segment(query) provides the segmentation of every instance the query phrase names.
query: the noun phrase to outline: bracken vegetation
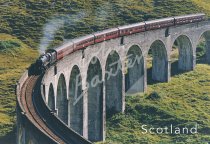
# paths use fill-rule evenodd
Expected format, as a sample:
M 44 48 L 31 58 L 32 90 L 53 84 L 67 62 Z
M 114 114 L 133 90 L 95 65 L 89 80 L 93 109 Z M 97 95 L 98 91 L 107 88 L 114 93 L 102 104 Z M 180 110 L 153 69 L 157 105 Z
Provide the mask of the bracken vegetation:
M 15 119 L 16 100 L 15 93 L 15 85 L 17 81 L 25 70 L 33 61 L 38 55 L 37 51 L 30 48 L 18 39 L 12 36 L 5 34 L 1 33 L 0 36 L 0 47 L 4 49 L 0 49 L 0 138 L 3 137 L 4 136 L 3 140 L 1 139 L 0 139 L 0 143 L 7 144 L 12 140 L 13 141 L 16 139 L 6 136 L 10 134 L 14 135 Z
M 15 138 L 11 138 L 14 134 L 13 130 L 15 126 L 15 84 L 23 71 L 38 56 L 37 49 L 42 46 L 50 47 L 59 44 L 63 41 L 100 30 L 130 23 L 170 16 L 203 12 L 210 16 L 210 2 L 206 0 L 130 0 L 126 1 L 122 0 L 109 1 L 97 0 L 64 0 L 60 1 L 52 0 L 42 0 L 38 1 L 34 0 L 0 0 L 0 94 L 0 143 L 14 143 Z M 210 114 L 208 102 L 210 98 L 210 89 L 209 85 L 210 69 L 209 65 L 198 65 L 195 71 L 175 76 L 170 83 L 166 83 L 150 85 L 147 94 L 140 94 L 126 98 L 126 110 L 125 114 L 118 114 L 108 119 L 107 126 L 107 143 L 171 143 L 178 139 L 182 143 L 201 143 L 205 141 L 210 141 L 209 134 L 210 123 L 208 121 Z M 177 124 L 190 125 L 196 121 L 201 126 L 199 135 L 180 136 L 166 135 L 142 135 L 140 129 L 141 124 L 145 123 L 151 125 L 167 124 L 170 122 Z M 202 56 L 204 44 L 198 45 L 198 56 Z
M 140 0 L 142 1 L 130 0 L 126 1 L 122 0 L 115 1 L 91 0 L 82 1 L 76 0 L 62 0 L 64 1 L 46 0 L 39 1 L 31 0 L 14 0 L 12 3 L 8 0 L 0 0 L 0 32 L 11 34 L 16 36 L 21 40 L 34 48 L 38 47 L 40 40 L 43 35 L 43 29 L 46 23 L 50 24 L 58 29 L 55 34 L 55 44 L 59 43 L 64 40 L 76 37 L 82 35 L 90 33 L 107 28 L 130 23 L 138 22 L 146 20 L 177 15 L 187 14 L 199 12 L 205 12 L 210 15 L 210 11 L 208 8 L 208 2 L 193 0 L 195 1 L 185 0 Z

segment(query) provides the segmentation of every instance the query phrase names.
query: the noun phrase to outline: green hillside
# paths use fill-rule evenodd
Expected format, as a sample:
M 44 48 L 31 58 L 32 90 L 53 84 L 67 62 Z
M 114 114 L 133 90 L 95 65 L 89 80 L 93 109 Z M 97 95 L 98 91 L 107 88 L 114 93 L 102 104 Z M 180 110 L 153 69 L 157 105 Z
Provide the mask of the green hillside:
M 3 144 L 8 144 L 10 140 L 14 141 L 16 139 L 10 137 L 11 133 L 12 135 L 14 134 L 15 120 L 15 114 L 16 116 L 15 110 L 16 102 L 15 89 L 15 85 L 17 81 L 25 70 L 33 61 L 38 55 L 37 51 L 34 50 L 30 48 L 18 39 L 12 36 L 6 34 L 0 33 L 0 143 Z
M 33 47 L 37 48 L 41 38 L 44 34 L 43 29 L 46 23 L 50 24 L 56 27 L 59 27 L 55 34 L 56 43 L 68 39 L 110 27 L 114 27 L 120 25 L 142 21 L 146 20 L 177 15 L 187 14 L 199 12 L 205 12 L 210 15 L 209 5 L 207 0 L 203 1 L 193 0 L 140 0 L 138 1 L 134 0 L 130 0 L 126 1 L 122 0 L 111 1 L 111 0 L 106 1 L 100 0 L 87 0 L 83 1 L 79 0 L 65 0 L 61 1 L 47 0 L 43 0 L 38 2 L 34 0 L 14 0 L 12 3 L 7 0 L 0 0 L 0 32 L 11 34 L 16 36 L 24 42 Z
M 44 46 L 51 47 L 58 44 L 67 39 L 69 39 L 96 31 L 125 24 L 164 17 L 200 12 L 204 12 L 210 17 L 210 4 L 209 0 L 118 0 L 111 1 L 97 0 L 64 0 L 60 1 L 50 0 L 12 0 L 0 0 L 0 143 L 6 144 L 10 143 L 14 143 L 14 138 L 15 116 L 15 100 L 14 87 L 21 74 L 38 55 L 37 49 Z M 162 141 L 162 143 L 168 143 L 177 139 L 182 140 L 184 144 L 189 139 L 195 141 L 191 143 L 196 143 L 201 140 L 210 141 L 210 137 L 206 135 L 210 133 L 210 123 L 205 119 L 209 119 L 210 115 L 208 102 L 210 98 L 209 74 L 210 67 L 206 65 L 198 65 L 197 69 L 193 72 L 175 76 L 169 84 L 165 83 L 161 84 L 150 85 L 147 94 L 127 97 L 126 102 L 126 110 L 125 114 L 119 114 L 112 117 L 107 122 L 108 129 L 107 134 L 108 135 L 107 142 L 116 143 L 154 143 L 157 141 Z M 165 124 L 171 121 L 190 125 L 194 120 L 201 125 L 201 134 L 194 136 L 188 136 L 146 135 L 142 135 L 139 126 L 144 123 L 149 125 L 153 124 L 158 125 L 161 123 Z M 152 100 L 147 98 L 154 90 L 160 97 L 160 99 Z M 176 90 L 181 87 L 180 91 Z M 195 85 L 188 85 L 190 83 Z
M 150 85 L 148 86 L 148 90 L 146 94 L 138 94 L 134 96 L 126 96 L 126 107 L 125 114 L 119 114 L 115 115 L 108 119 L 108 128 L 107 132 L 108 134 L 107 143 L 143 143 L 147 144 L 156 143 L 162 144 L 177 143 L 187 143 L 194 144 L 205 143 L 210 141 L 210 102 L 210 66 L 203 64 L 198 64 L 194 71 L 178 75 L 173 77 L 169 83 L 161 83 Z M 146 125 L 156 127 L 161 127 L 170 126 L 172 123 L 174 127 L 191 127 L 198 123 L 198 134 L 192 135 L 180 134 L 182 135 L 156 134 L 142 134 L 143 131 L 141 127 L 142 125 Z

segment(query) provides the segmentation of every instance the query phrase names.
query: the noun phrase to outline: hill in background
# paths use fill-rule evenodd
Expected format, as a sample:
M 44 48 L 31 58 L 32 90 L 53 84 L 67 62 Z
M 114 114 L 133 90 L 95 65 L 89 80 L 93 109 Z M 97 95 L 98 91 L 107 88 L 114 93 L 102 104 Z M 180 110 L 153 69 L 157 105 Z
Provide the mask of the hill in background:
M 126 24 L 164 17 L 201 12 L 205 12 L 210 17 L 210 4 L 209 0 L 130 0 L 126 1 L 122 0 L 111 1 L 97 0 L 65 0 L 61 1 L 51 0 L 44 0 L 40 1 L 32 0 L 13 0 L 11 3 L 10 0 L 1 0 L 0 3 L 0 92 L 0 143 L 8 144 L 10 140 L 14 140 L 15 114 L 15 97 L 14 90 L 15 84 L 26 67 L 28 67 L 38 55 L 36 49 L 40 47 L 50 47 L 58 44 L 66 40 L 97 31 Z M 166 136 L 142 135 L 139 130 L 139 126 L 144 122 L 148 124 L 153 124 L 166 123 L 171 121 L 176 122 L 182 122 L 185 124 L 191 124 L 192 121 L 198 121 L 202 126 L 202 131 L 201 136 L 189 137 L 195 143 L 202 141 L 210 141 L 207 131 L 209 133 L 210 124 L 206 121 L 210 116 L 208 109 L 208 102 L 210 98 L 208 84 L 209 70 L 209 66 L 205 65 L 199 65 L 195 72 L 191 72 L 187 74 L 183 74 L 176 77 L 168 84 L 158 84 L 149 86 L 149 91 L 144 95 L 133 96 L 126 99 L 126 113 L 116 115 L 108 119 L 108 142 L 115 143 L 137 143 L 140 141 L 143 143 L 153 143 L 157 141 L 161 141 L 167 143 L 177 139 L 181 140 L 186 143 L 187 137 L 182 137 Z M 146 98 L 155 91 L 160 95 L 161 99 L 157 101 L 152 101 Z M 176 92 L 181 82 L 185 87 L 180 92 Z M 195 87 L 187 86 L 188 83 L 196 84 Z M 202 86 L 205 88 L 200 89 L 196 88 Z M 206 90 L 206 94 L 201 92 Z M 180 117 L 184 114 L 184 118 Z
M 54 43 L 57 44 L 66 39 L 70 39 L 78 36 L 83 35 L 104 29 L 121 25 L 138 22 L 146 20 L 172 16 L 178 15 L 189 14 L 200 12 L 204 12 L 209 15 L 210 15 L 209 3 L 208 0 L 137 0 L 127 0 L 129 1 L 120 0 L 114 1 L 110 0 L 106 1 L 100 0 L 67 0 L 60 1 L 52 0 L 44 0 L 40 1 L 30 0 L 14 0 L 13 2 L 9 2 L 9 0 L 0 0 L 0 32 L 9 34 L 14 35 L 27 44 L 32 47 L 36 48 L 38 47 L 42 37 L 44 34 L 49 40 L 55 39 Z M 50 32 L 45 33 L 43 29 Z

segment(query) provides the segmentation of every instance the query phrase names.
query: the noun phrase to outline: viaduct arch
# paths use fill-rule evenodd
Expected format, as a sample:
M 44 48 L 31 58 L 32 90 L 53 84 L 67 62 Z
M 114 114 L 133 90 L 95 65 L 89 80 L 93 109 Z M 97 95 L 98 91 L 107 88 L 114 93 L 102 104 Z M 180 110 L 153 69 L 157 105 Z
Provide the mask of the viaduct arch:
M 129 94 L 135 93 L 138 92 L 143 92 L 144 90 L 144 59 L 142 51 L 138 45 L 134 45 L 129 48 L 129 49 L 126 56 L 126 70 L 125 77 L 125 92 Z
M 65 123 L 67 124 L 68 122 L 68 106 L 67 95 L 66 82 L 65 78 L 63 74 L 61 74 L 58 81 L 57 91 L 56 104 L 57 114 L 60 119 Z
M 210 64 L 210 29 L 207 30 L 202 33 L 201 34 L 199 37 L 198 41 L 203 37 L 205 40 L 205 59 L 208 64 Z
M 70 125 L 72 129 L 73 129 L 80 134 L 84 133 L 83 132 L 83 96 L 81 82 L 82 80 L 80 71 L 78 66 L 74 65 L 71 71 L 69 85 L 69 106 L 70 112 L 69 110 L 70 116 Z

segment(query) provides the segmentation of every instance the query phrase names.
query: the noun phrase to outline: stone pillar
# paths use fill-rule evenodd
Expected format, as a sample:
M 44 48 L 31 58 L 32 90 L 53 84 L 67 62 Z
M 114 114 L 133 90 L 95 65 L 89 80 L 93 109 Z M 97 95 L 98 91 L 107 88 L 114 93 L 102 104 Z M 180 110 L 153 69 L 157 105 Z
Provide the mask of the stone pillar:
M 103 113 L 102 120 L 103 118 L 102 123 L 102 141 L 105 141 L 106 135 L 106 101 L 105 86 L 105 82 L 103 78 Z
M 192 70 L 194 70 L 196 66 L 196 52 L 195 52 L 192 57 Z
M 210 39 L 206 39 L 206 60 L 209 65 L 210 63 Z
M 167 81 L 168 83 L 171 79 L 171 65 L 172 61 L 170 60 L 168 60 L 166 67 L 167 65 Z
M 148 91 L 147 90 L 147 59 L 145 55 L 144 57 L 144 92 Z
M 68 126 L 71 127 L 70 122 L 71 117 L 70 116 L 70 112 L 71 106 L 70 101 L 68 96 L 67 102 L 68 100 Z
M 88 95 L 87 90 L 88 90 L 86 86 L 83 90 L 83 135 L 87 140 L 88 138 Z
M 121 100 L 122 106 L 121 112 L 123 112 L 125 111 L 125 76 L 122 72 L 122 100 L 121 98 L 122 102 Z

